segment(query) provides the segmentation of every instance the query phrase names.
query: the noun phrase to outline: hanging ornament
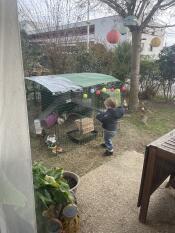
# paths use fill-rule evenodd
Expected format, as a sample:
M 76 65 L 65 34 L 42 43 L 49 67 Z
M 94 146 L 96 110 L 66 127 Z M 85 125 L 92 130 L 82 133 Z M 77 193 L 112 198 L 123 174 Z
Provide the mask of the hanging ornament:
M 107 37 L 107 41 L 111 44 L 115 44 L 119 42 L 120 38 L 120 33 L 117 31 L 113 29 L 113 31 L 112 29 L 109 33 L 108 31 Z
M 105 93 L 107 92 L 107 90 L 104 86 L 104 88 L 102 88 L 102 92 Z
M 128 105 L 125 99 L 124 98 L 123 105 L 125 107 L 125 109 Z
M 158 37 L 154 37 L 151 41 L 151 46 L 154 47 L 159 47 L 161 44 L 161 39 Z
M 88 96 L 85 92 L 83 95 L 84 100 L 85 99 L 89 98 L 88 97 Z
M 94 94 L 95 93 L 95 89 L 93 88 L 91 88 L 90 91 L 91 94 Z
M 115 92 L 115 97 L 118 104 L 119 106 L 121 103 L 121 94 L 120 89 L 116 89 Z
M 101 94 L 100 90 L 96 90 L 96 95 L 100 95 Z
M 116 94 L 120 94 L 120 89 L 117 89 L 115 90 Z
M 126 88 L 125 85 L 123 85 L 120 87 L 120 91 L 123 93 L 126 92 Z

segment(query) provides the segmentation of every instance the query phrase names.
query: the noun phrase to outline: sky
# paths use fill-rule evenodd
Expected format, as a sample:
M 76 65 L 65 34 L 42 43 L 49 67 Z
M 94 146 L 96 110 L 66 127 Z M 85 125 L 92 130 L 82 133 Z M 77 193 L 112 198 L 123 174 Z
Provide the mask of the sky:
M 71 21 L 77 21 L 77 18 L 80 22 L 82 20 L 86 20 L 87 16 L 87 8 L 85 8 L 78 12 L 77 11 L 75 8 L 75 2 L 78 0 L 55 0 L 50 2 L 58 1 L 62 1 L 66 9 L 67 9 L 66 6 L 68 6 L 68 2 L 71 7 L 64 13 L 63 13 L 62 20 L 64 20 L 65 22 L 66 23 L 66 16 L 69 14 L 70 14 Z M 164 14 L 160 15 L 157 19 L 157 22 L 165 25 L 166 24 L 175 24 L 175 14 L 173 10 L 169 10 L 166 15 Z M 90 15 L 90 19 L 98 18 L 103 17 L 109 15 L 114 15 L 114 13 L 113 11 L 109 11 L 109 9 L 105 10 L 98 9 L 92 10 L 91 8 Z M 165 37 L 165 45 L 167 46 L 171 45 L 175 43 L 175 27 L 171 28 L 167 28 L 166 30 Z M 43 5 L 41 4 L 41 0 L 20 0 L 18 1 L 22 1 L 29 6 L 30 6 L 30 3 L 33 2 L 39 3 L 39 5 Z M 43 12 L 45 11 L 46 13 L 46 11 L 43 7 Z M 63 19 L 64 16 L 65 18 L 65 19 Z M 42 0 L 43 2 L 45 1 L 43 0 Z
M 175 10 L 173 7 L 173 9 L 166 11 L 166 14 L 164 13 L 158 17 L 157 18 L 157 22 L 159 22 L 164 25 L 174 25 L 175 23 Z M 169 27 L 171 28 L 166 28 L 165 41 L 165 45 L 169 46 L 170 45 L 175 44 L 175 27 Z

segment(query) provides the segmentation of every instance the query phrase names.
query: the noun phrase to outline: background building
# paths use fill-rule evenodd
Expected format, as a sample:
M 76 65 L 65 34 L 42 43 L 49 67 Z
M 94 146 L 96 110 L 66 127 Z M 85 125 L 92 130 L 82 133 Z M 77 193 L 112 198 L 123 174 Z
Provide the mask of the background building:
M 59 42 L 63 44 L 68 44 L 73 47 L 77 42 L 87 43 L 88 39 L 88 35 L 87 30 L 89 24 L 89 43 L 100 43 L 105 44 L 107 48 L 111 49 L 117 46 L 117 44 L 112 44 L 107 41 L 107 35 L 111 30 L 115 30 L 120 32 L 120 38 L 119 43 L 127 42 L 131 42 L 132 37 L 127 27 L 124 26 L 124 22 L 122 17 L 118 16 L 109 16 L 107 17 L 99 18 L 97 19 L 89 20 L 89 22 L 85 21 L 64 25 L 58 28 L 51 27 L 49 28 L 45 27 L 41 27 L 35 23 L 32 23 L 28 21 L 23 21 L 21 24 L 21 28 L 26 31 L 31 41 L 37 43 L 42 43 L 47 40 L 53 40 L 59 39 Z M 165 31 L 164 29 L 148 29 L 142 34 L 141 49 L 141 55 L 150 57 L 157 58 L 164 45 Z M 152 39 L 158 36 L 161 42 L 159 47 L 152 47 L 151 44 Z

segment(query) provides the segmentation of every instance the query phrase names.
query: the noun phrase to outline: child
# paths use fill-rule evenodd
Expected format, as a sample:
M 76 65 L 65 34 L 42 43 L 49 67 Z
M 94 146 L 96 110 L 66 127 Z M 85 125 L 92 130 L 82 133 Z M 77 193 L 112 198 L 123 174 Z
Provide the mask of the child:
M 124 112 L 124 111 L 123 107 L 117 107 L 116 101 L 111 98 L 109 98 L 105 100 L 104 104 L 107 110 L 106 111 L 106 112 L 98 114 L 96 117 L 102 124 L 102 126 L 104 130 L 104 143 L 100 145 L 103 146 L 105 149 L 106 147 L 106 153 L 105 151 L 104 155 L 107 156 L 113 155 L 113 148 L 112 139 L 115 135 L 117 130 L 117 120 L 121 118 L 123 116 Z

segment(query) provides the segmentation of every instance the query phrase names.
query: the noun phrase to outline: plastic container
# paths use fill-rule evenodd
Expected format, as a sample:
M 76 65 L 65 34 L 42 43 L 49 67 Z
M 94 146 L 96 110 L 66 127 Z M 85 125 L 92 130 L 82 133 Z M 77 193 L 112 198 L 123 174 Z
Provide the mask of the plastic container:
M 56 124 L 57 122 L 58 114 L 57 113 L 53 113 L 49 115 L 43 120 L 41 122 L 42 127 L 46 128 L 50 128 Z
M 75 143 L 81 144 L 86 143 L 96 138 L 98 133 L 96 130 L 90 132 L 86 134 L 81 134 L 79 130 L 73 130 L 68 132 L 67 133 L 67 134 L 71 141 L 73 141 Z
M 42 134 L 42 130 L 41 123 L 39 119 L 35 119 L 34 122 L 35 131 L 37 135 L 41 135 Z

